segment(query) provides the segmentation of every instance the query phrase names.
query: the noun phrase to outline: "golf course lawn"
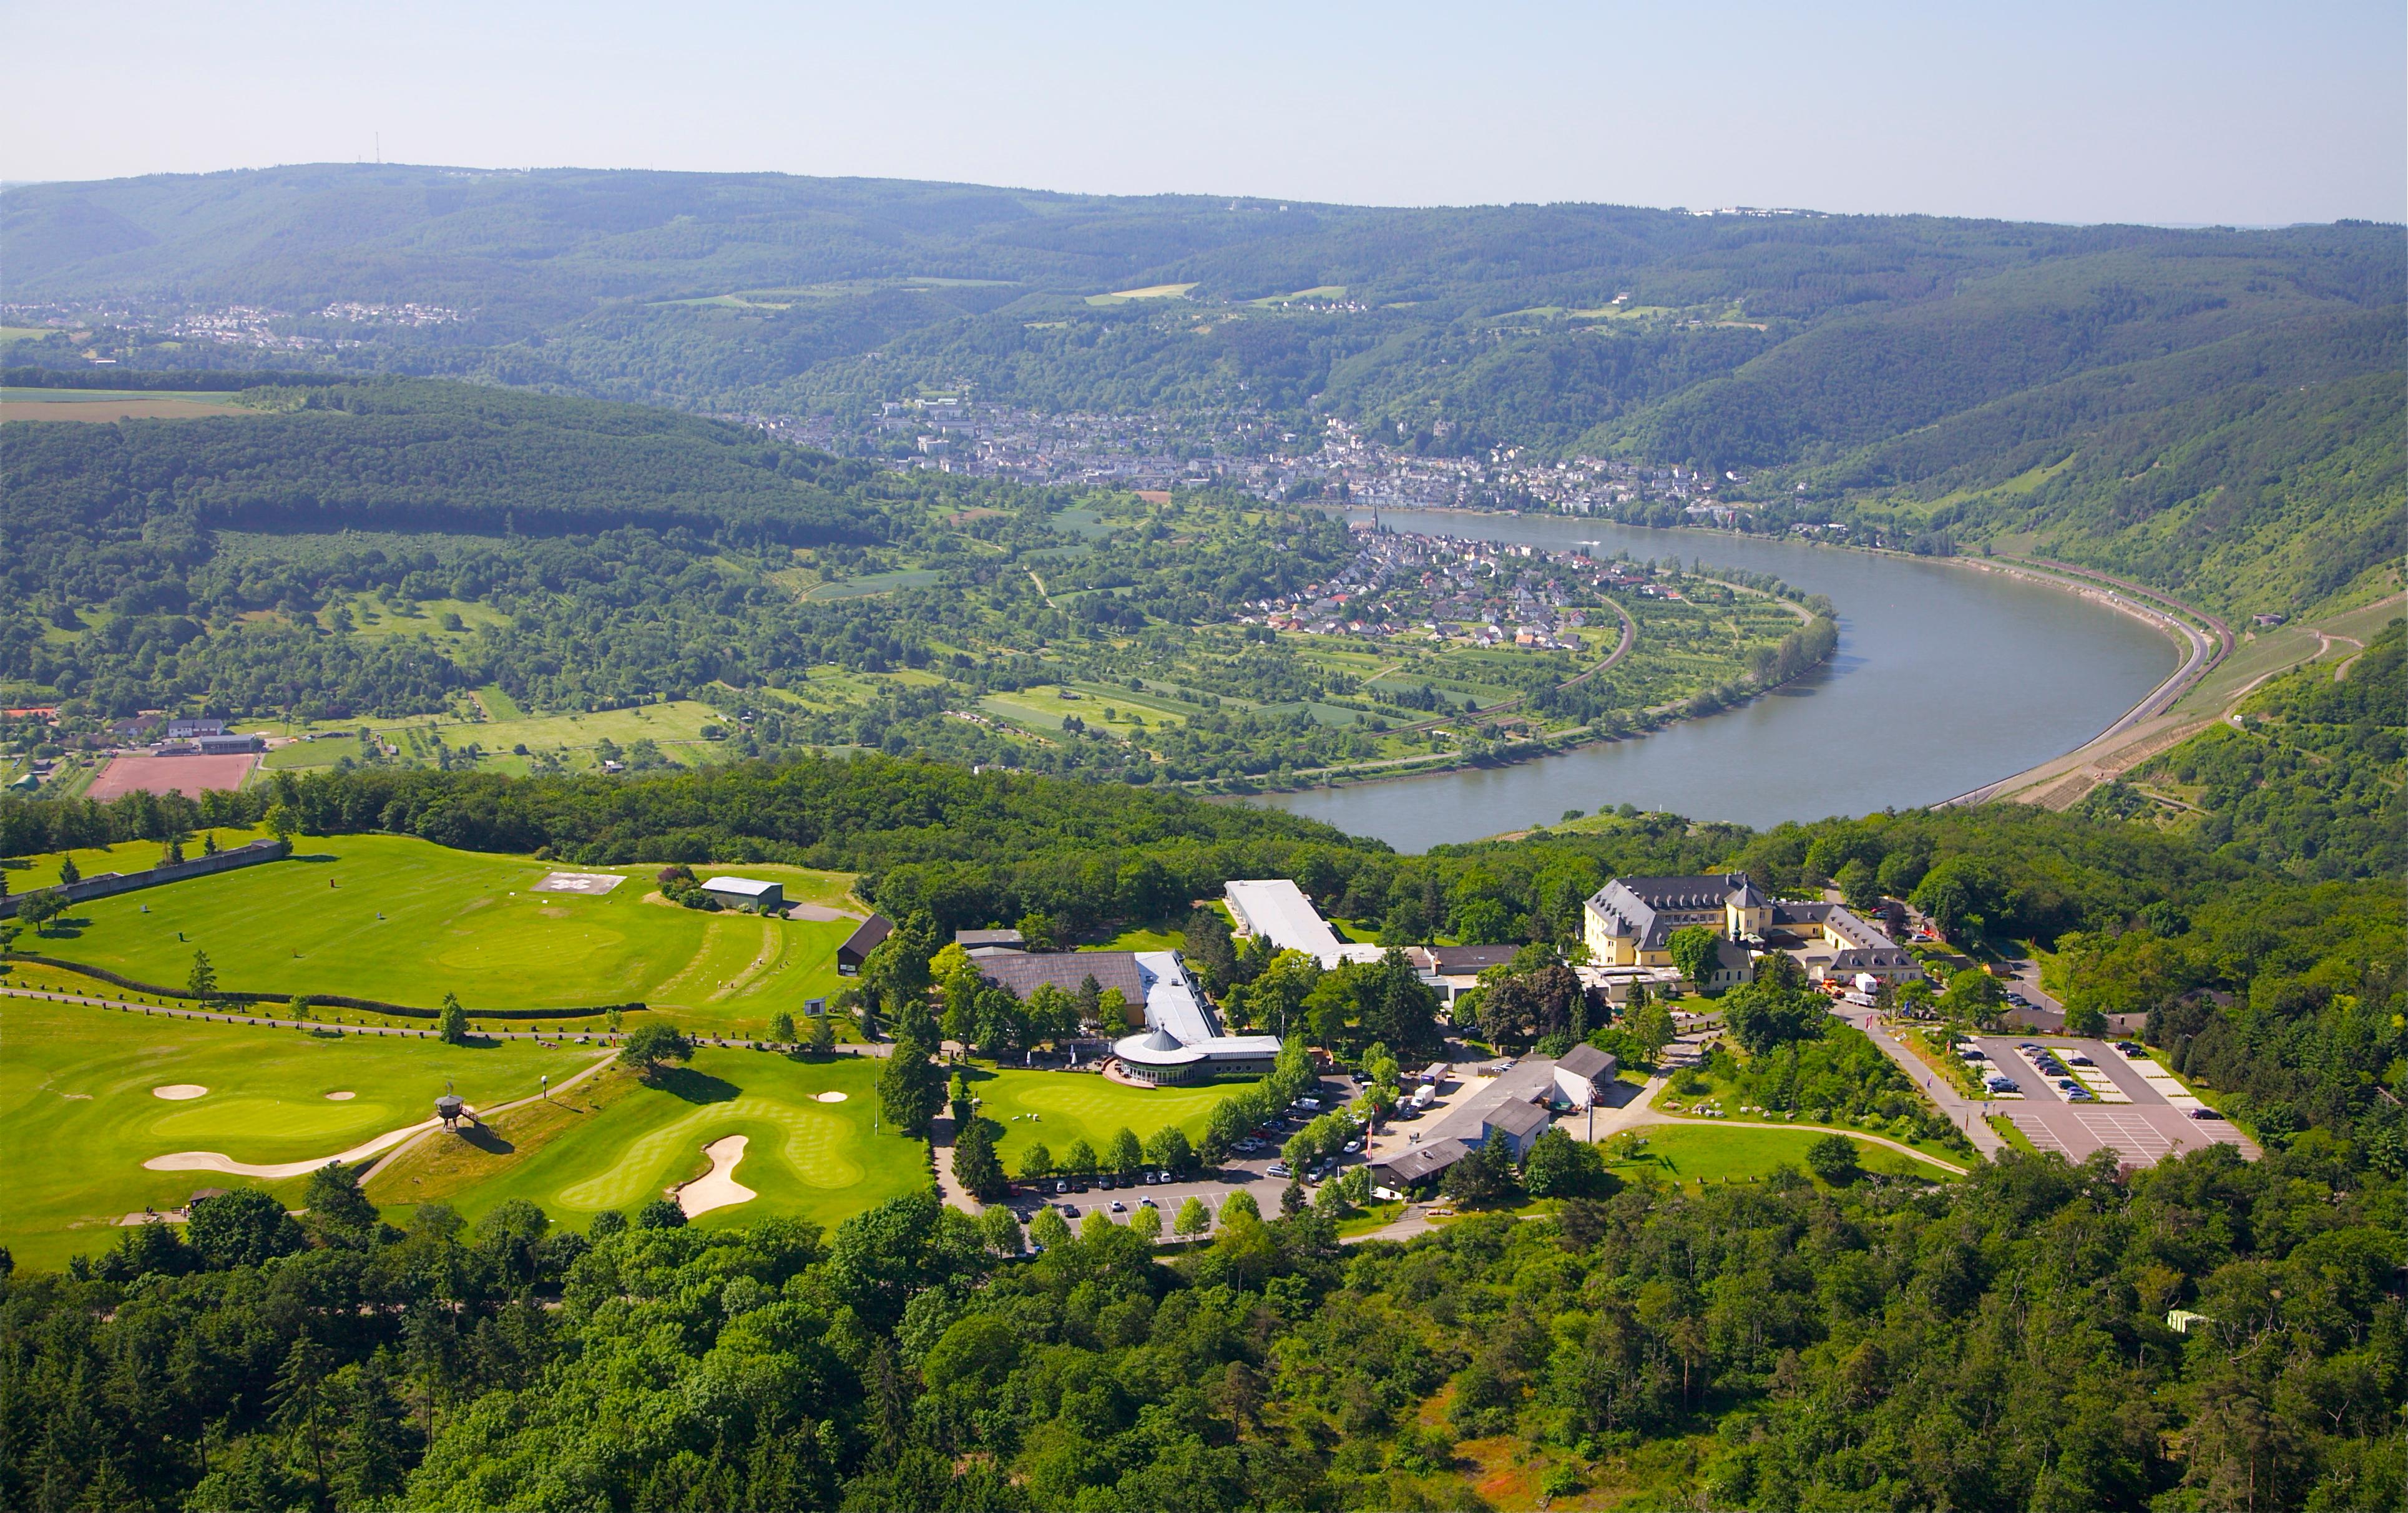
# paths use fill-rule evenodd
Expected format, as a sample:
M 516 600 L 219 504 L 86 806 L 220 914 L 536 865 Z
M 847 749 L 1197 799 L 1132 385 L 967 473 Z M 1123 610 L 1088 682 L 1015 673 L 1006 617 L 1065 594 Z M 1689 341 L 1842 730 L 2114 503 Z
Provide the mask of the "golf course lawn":
M 559 1081 L 588 1064 L 590 1053 L 538 1048 L 527 1040 L 456 1048 L 432 1040 L 325 1036 L 0 996 L 0 1240 L 21 1263 L 54 1268 L 77 1252 L 97 1252 L 115 1241 L 107 1226 L 132 1210 L 178 1207 L 196 1188 L 251 1185 L 251 1179 L 206 1170 L 150 1172 L 142 1162 L 173 1151 L 215 1150 L 240 1162 L 265 1164 L 329 1157 L 393 1129 L 425 1119 L 449 1082 L 472 1106 L 504 1102 L 538 1092 L 540 1072 Z M 161 1099 L 151 1090 L 181 1083 L 208 1088 L 206 1095 L 179 1102 Z M 307 1178 L 266 1185 L 296 1204 Z
M 1806 1149 L 1825 1136 L 1822 1131 L 1717 1127 L 1702 1124 L 1645 1124 L 1633 1132 L 1647 1142 L 1638 1160 L 1610 1163 L 1615 1173 L 1633 1178 L 1649 1174 L 1692 1185 L 1701 1179 L 1711 1184 L 1733 1178 L 1758 1178 L 1784 1163 L 1806 1174 Z M 1940 1181 L 1953 1180 L 1953 1173 L 1884 1147 L 1859 1140 L 1856 1142 L 1859 1165 L 1866 1171 Z
M 57 883 L 63 859 L 71 854 L 81 877 L 89 878 L 108 872 L 130 872 L 147 869 L 161 863 L 164 849 L 163 842 L 138 839 L 120 842 L 107 848 L 79 848 L 70 852 L 50 852 L 0 862 L 11 892 L 22 893 Z M 184 841 L 188 859 L 203 855 L 204 836 L 213 836 L 221 849 L 230 849 L 261 837 L 265 832 L 227 827 L 213 827 L 194 832 Z
M 1245 1078 L 1190 1087 L 1134 1088 L 1088 1073 L 970 1069 L 970 1092 L 982 1102 L 979 1113 L 1001 1125 L 1004 1133 L 997 1145 L 1008 1171 L 1018 1175 L 1021 1156 L 1030 1145 L 1042 1141 L 1058 1162 L 1073 1142 L 1083 1137 L 1101 1154 L 1119 1129 L 1127 1128 L 1143 1140 L 1171 1123 L 1182 1127 L 1192 1141 L 1201 1136 L 1214 1106 L 1251 1083 Z
M 605 895 L 530 892 L 555 865 L 525 857 L 452 850 L 414 837 L 368 835 L 301 839 L 293 859 L 78 904 L 49 934 L 22 936 L 19 949 L 107 968 L 138 980 L 176 988 L 187 982 L 195 949 L 207 950 L 222 990 L 342 994 L 431 1009 L 452 992 L 470 1009 L 561 1008 L 638 1001 L 677 1012 L 681 1024 L 732 1033 L 762 1033 L 780 1008 L 801 1014 L 806 999 L 836 992 L 835 950 L 854 926 L 849 920 L 816 922 L 686 909 L 657 899 L 652 866 L 559 869 L 616 873 L 628 878 Z M 749 863 L 730 870 L 786 882 L 794 897 L 841 896 L 849 878 Z
M 369 1185 L 369 1196 L 396 1214 L 420 1202 L 442 1201 L 471 1219 L 509 1198 L 528 1198 L 563 1223 L 580 1230 L 604 1208 L 633 1212 L 707 1167 L 703 1147 L 730 1135 L 745 1135 L 750 1142 L 732 1177 L 758 1196 L 697 1217 L 697 1225 L 746 1224 L 766 1217 L 795 1214 L 828 1225 L 899 1194 L 931 1185 L 926 1142 L 871 1126 L 878 1110 L 875 1083 L 883 1062 L 865 1056 L 803 1062 L 764 1052 L 701 1048 L 690 1065 L 665 1067 L 652 1086 L 616 1070 L 569 1091 L 553 1109 L 537 1106 L 504 1116 L 483 1141 L 445 1136 L 428 1140 L 398 1159 Z M 821 1102 L 823 1092 L 842 1092 L 842 1102 Z

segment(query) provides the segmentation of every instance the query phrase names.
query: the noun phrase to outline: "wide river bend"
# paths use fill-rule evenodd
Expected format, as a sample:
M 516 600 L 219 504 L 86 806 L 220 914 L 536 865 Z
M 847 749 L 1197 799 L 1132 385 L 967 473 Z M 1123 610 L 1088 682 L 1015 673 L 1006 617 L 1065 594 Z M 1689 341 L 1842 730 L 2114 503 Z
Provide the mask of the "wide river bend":
M 1381 522 L 1392 529 L 1657 559 L 1669 556 L 1776 575 L 1800 591 L 1828 594 L 1839 609 L 1841 646 L 1828 666 L 1738 708 L 1648 735 L 1504 766 L 1466 768 L 1361 785 L 1265 795 L 1255 800 L 1412 851 L 1555 821 L 1567 808 L 1638 807 L 1756 825 L 1939 803 L 2079 747 L 2101 732 L 2173 671 L 2183 659 L 2172 638 L 2136 619 L 2074 594 L 2012 578 L 1888 555 L 1773 540 L 1656 530 L 1564 517 L 1382 510 Z

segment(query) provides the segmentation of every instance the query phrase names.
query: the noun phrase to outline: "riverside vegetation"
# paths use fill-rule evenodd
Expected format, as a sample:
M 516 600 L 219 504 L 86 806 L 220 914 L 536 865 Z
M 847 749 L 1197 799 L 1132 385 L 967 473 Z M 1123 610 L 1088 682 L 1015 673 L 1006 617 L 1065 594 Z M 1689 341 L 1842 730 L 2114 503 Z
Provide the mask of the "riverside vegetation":
M 638 769 L 809 747 L 926 750 L 967 762 L 1154 782 L 1283 783 L 1297 771 L 1368 763 L 1460 761 L 1555 735 L 1627 734 L 1745 697 L 1828 657 L 1835 639 L 1827 604 L 1800 607 L 1677 561 L 1533 579 L 1550 615 L 1584 608 L 1590 623 L 1537 648 L 1431 640 L 1416 622 L 1387 637 L 1275 634 L 1257 605 L 1340 579 L 1359 555 L 1346 527 L 1315 511 L 1207 492 L 1152 506 L 1131 495 L 881 474 L 713 422 L 639 408 L 418 381 L 263 385 L 243 392 L 240 417 L 113 426 L 11 422 L 1 514 L 12 547 L 0 568 L 16 604 L 0 617 L 0 678 L 25 704 L 64 703 L 64 729 L 22 728 L 24 745 L 51 745 L 142 708 L 184 705 L 329 739 L 270 761 L 483 766 L 520 774 L 610 763 Z M 584 720 L 676 700 L 656 723 Z M 1626 616 L 1636 632 L 1628 651 L 1602 672 Z

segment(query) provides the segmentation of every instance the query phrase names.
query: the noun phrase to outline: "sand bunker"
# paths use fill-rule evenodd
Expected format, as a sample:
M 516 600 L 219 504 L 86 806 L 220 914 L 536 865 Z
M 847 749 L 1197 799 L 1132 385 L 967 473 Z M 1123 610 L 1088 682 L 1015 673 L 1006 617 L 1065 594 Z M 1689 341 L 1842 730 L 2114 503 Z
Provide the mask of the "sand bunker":
M 755 1192 L 738 1183 L 732 1174 L 744 1156 L 749 1137 L 738 1135 L 720 1138 L 703 1149 L 712 1166 L 705 1175 L 682 1186 L 677 1195 L 677 1202 L 688 1219 L 715 1209 L 742 1204 L 757 1196 Z
M 208 1170 L 272 1181 L 309 1175 L 331 1163 L 350 1164 L 379 1155 L 416 1135 L 439 1126 L 439 1120 L 432 1119 L 376 1136 L 345 1151 L 308 1160 L 277 1163 L 254 1163 L 238 1162 L 218 1151 L 188 1151 L 168 1153 L 144 1161 L 144 1168 L 156 1171 Z
M 342 1090 L 329 1092 L 323 1096 L 330 1101 L 350 1101 L 355 1098 L 356 1094 L 353 1091 Z
M 816 1101 L 832 1104 L 845 1102 L 848 1096 L 845 1092 L 838 1091 L 827 1091 L 815 1095 Z
M 155 1097 L 171 1101 L 186 1101 L 199 1098 L 207 1094 L 208 1088 L 195 1084 L 171 1084 L 155 1087 L 152 1091 Z

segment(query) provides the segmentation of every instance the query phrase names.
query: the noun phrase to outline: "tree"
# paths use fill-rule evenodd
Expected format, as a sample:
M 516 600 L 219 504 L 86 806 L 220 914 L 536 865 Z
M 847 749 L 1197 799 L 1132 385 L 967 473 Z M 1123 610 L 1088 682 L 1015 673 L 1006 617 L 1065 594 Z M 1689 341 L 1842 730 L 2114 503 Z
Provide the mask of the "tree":
M 994 1120 L 973 1117 L 958 1127 L 953 1149 L 953 1168 L 955 1180 L 973 1196 L 984 1203 L 996 1203 L 1009 1192 L 1005 1172 L 996 1151 L 996 1143 L 1002 1132 Z
M 1076 1138 L 1063 1155 L 1061 1163 L 1062 1169 L 1066 1174 L 1075 1177 L 1091 1177 L 1097 1171 L 1098 1158 L 1096 1149 L 1084 1137 Z
M 1068 1223 L 1056 1209 L 1048 1206 L 1039 1209 L 1030 1222 L 1027 1232 L 1028 1239 L 1037 1246 L 1049 1250 L 1056 1249 L 1069 1241 L 1072 1236 Z
M 1675 1038 L 1676 1027 L 1670 1009 L 1661 1002 L 1647 1001 L 1641 1004 L 1631 1018 L 1629 1033 L 1645 1049 L 1650 1063 L 1657 1060 L 1665 1048 Z
M 1012 1208 L 996 1202 L 983 1208 L 979 1216 L 980 1231 L 989 1249 L 1000 1256 L 1010 1257 L 1023 1254 L 1026 1247 L 1025 1231 Z
M 1223 1202 L 1219 1214 L 1219 1220 L 1224 1226 L 1239 1219 L 1258 1220 L 1262 1218 L 1258 1205 L 1251 1193 L 1241 1190 L 1230 1193 Z
M 1816 1176 L 1834 1186 L 1844 1186 L 1853 1182 L 1859 1174 L 1856 1143 L 1846 1136 L 1835 1134 L 1821 1137 L 1809 1146 L 1806 1154 L 1807 1163 Z
M 1861 857 L 1852 859 L 1840 868 L 1833 879 L 1850 908 L 1860 913 L 1869 913 L 1879 906 L 1882 896 L 1876 868 Z
M 289 842 L 299 831 L 299 817 L 292 806 L 280 801 L 271 805 L 266 812 L 263 823 L 278 841 Z
M 288 1002 L 287 1012 L 294 1021 L 308 1021 L 313 1016 L 312 1003 L 308 995 L 296 994 Z
M 1162 1219 L 1158 1207 L 1149 1204 L 1140 1204 L 1131 1214 L 1128 1226 L 1132 1233 L 1149 1244 L 1157 1242 L 1162 1233 Z
M 35 926 L 37 935 L 48 935 L 50 924 L 64 914 L 70 905 L 62 888 L 48 888 L 29 893 L 20 902 L 17 918 Z
M 693 1053 L 692 1044 L 673 1026 L 663 1021 L 648 1020 L 627 1035 L 617 1058 L 621 1064 L 636 1067 L 641 1076 L 649 1080 L 656 1075 L 663 1062 L 689 1062 Z
M 681 1205 L 670 1198 L 661 1197 L 651 1201 L 638 1210 L 634 1228 L 643 1231 L 673 1229 L 685 1227 L 688 1220 Z
M 204 949 L 195 949 L 187 978 L 187 992 L 189 996 L 205 1004 L 214 1000 L 217 992 L 217 981 L 213 966 Z
M 1732 1035 L 1751 1055 L 1764 1055 L 1782 1044 L 1819 1038 L 1829 1022 L 1828 1000 L 1807 986 L 1802 970 L 1786 953 L 1773 952 L 1765 956 L 1756 979 L 1729 994 L 1723 1014 Z
M 1561 1127 L 1550 1127 L 1536 1139 L 1524 1161 L 1523 1180 L 1531 1196 L 1540 1199 L 1596 1196 L 1604 1177 L 1603 1164 L 1595 1147 L 1575 1139 Z
M 1450 1197 L 1466 1204 L 1484 1204 L 1504 1201 L 1517 1192 L 1510 1138 L 1500 1130 L 1449 1166 L 1441 1179 L 1441 1191 Z
M 274 1257 L 297 1252 L 307 1244 L 301 1226 L 263 1189 L 242 1188 L 201 1200 L 191 1206 L 186 1240 L 207 1267 L 215 1270 L 259 1264 Z
M 808 1049 L 813 1055 L 825 1055 L 832 1052 L 835 1043 L 833 1024 L 829 1013 L 824 1012 L 810 1017 Z
M 338 1162 L 331 1162 L 312 1175 L 303 1201 L 309 1227 L 323 1233 L 330 1230 L 349 1236 L 363 1237 L 380 1221 L 379 1210 L 361 1190 L 354 1172 Z
M 796 1022 L 791 1013 L 781 1009 L 773 1016 L 769 1028 L 770 1038 L 776 1044 L 792 1046 L 797 1042 L 797 1035 Z
M 1942 1013 L 1952 1021 L 1986 1028 L 1996 1026 L 2000 1021 L 2005 1001 L 2005 990 L 1993 974 L 1979 967 L 1968 967 L 1953 974 L 1939 1002 Z
M 437 1031 L 438 1039 L 445 1043 L 457 1046 L 466 1044 L 468 1036 L 468 1022 L 465 1009 L 453 992 L 446 992 L 437 1018 Z
M 62 855 L 57 883 L 62 887 L 81 881 L 81 876 L 70 852 Z
M 185 860 L 183 838 L 179 835 L 171 835 L 165 840 L 159 864 L 163 866 L 181 864 Z
M 1667 940 L 1666 947 L 1674 965 L 1692 986 L 1702 991 L 1712 980 L 1722 942 L 1719 934 L 1707 925 L 1694 924 L 1674 931 Z
M 1125 1178 L 1136 1178 L 1143 1169 L 1145 1164 L 1144 1150 L 1137 1136 L 1127 1127 L 1123 1127 L 1112 1136 L 1109 1156 L 1109 1163 L 1115 1175 Z
M 1181 1206 L 1175 1217 L 1173 1231 L 1178 1237 L 1189 1237 L 1203 1234 L 1211 1226 L 1211 1214 L 1199 1196 L 1190 1195 Z
M 1054 1169 L 1054 1158 L 1049 1147 L 1041 1140 L 1030 1144 L 1024 1151 L 1021 1161 L 1021 1175 L 1024 1179 L 1039 1179 L 1050 1175 Z
M 1196 1154 L 1184 1132 L 1175 1125 L 1166 1126 L 1146 1141 L 1144 1152 L 1144 1163 L 1155 1169 L 1183 1174 L 1193 1169 L 1196 1164 Z
M 906 1033 L 898 1037 L 878 1078 L 878 1092 L 882 1115 L 899 1133 L 924 1136 L 937 1111 L 942 1106 L 945 1089 L 942 1070 L 935 1063 L 925 1044 L 915 1035 Z

